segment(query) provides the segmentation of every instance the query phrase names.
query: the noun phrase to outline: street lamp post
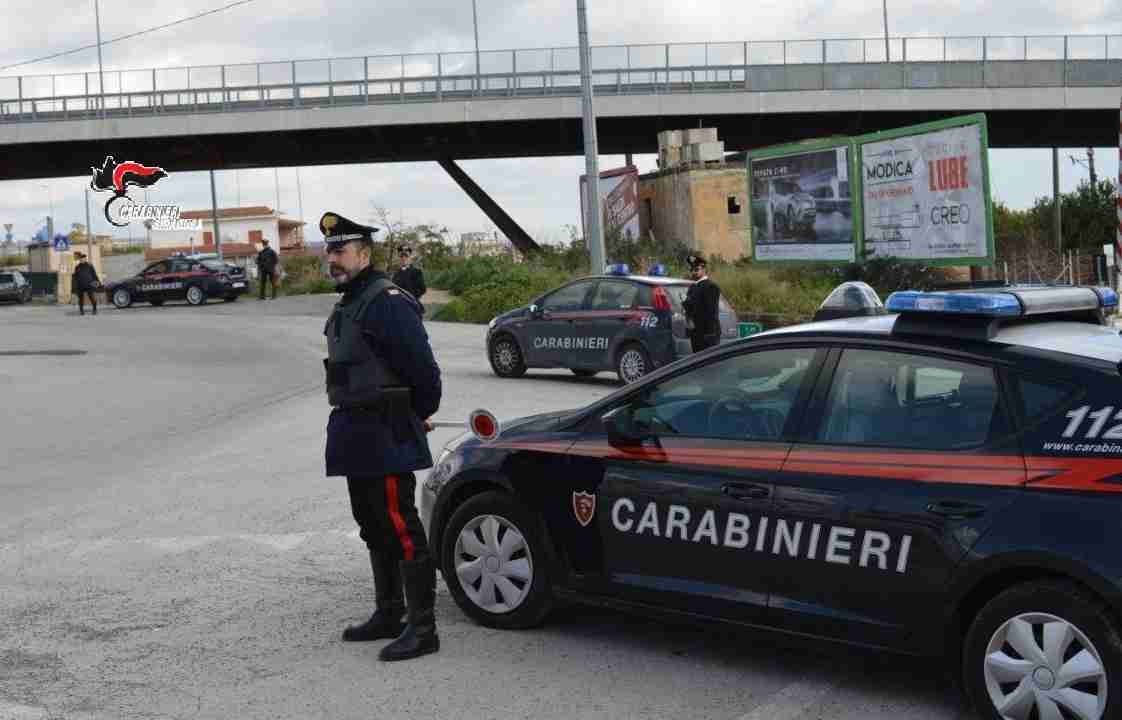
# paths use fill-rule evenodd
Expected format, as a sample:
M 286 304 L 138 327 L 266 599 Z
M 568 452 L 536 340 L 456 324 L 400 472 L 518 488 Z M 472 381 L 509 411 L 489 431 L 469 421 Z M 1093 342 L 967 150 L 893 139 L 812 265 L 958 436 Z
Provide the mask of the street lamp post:
M 472 0 L 474 37 L 475 39 L 475 58 L 476 80 L 476 93 L 480 92 L 480 86 L 481 82 L 480 77 L 480 65 L 479 40 L 476 0 Z
M 888 27 L 887 4 L 887 0 L 882 0 L 884 24 L 884 31 L 886 55 L 886 63 L 890 61 L 889 38 Z
M 593 105 L 593 92 L 591 72 L 591 56 L 588 41 L 587 16 L 585 0 L 577 0 L 578 26 L 583 99 L 583 128 L 586 164 L 586 206 L 588 210 L 588 246 L 590 250 L 591 272 L 596 273 L 604 272 L 604 241 L 601 230 L 601 206 L 599 192 L 598 147 L 595 116 Z
M 100 101 L 99 101 L 102 117 L 105 117 L 104 89 L 104 81 L 101 46 L 99 7 L 98 0 L 94 0 L 95 10 L 95 18 L 97 38 L 98 61 L 99 69 L 99 93 Z

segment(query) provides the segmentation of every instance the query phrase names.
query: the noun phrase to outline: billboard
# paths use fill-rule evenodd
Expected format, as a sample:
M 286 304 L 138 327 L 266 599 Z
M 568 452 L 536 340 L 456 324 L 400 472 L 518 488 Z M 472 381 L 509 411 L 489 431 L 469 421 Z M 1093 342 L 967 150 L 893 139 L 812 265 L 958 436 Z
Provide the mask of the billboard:
M 852 144 L 847 139 L 802 143 L 757 151 L 749 154 L 748 168 L 751 193 L 751 235 L 754 259 L 762 261 L 828 261 L 851 262 L 856 259 L 855 225 L 859 215 L 859 201 L 855 201 L 851 179 L 854 156 Z
M 633 165 L 600 172 L 599 187 L 602 216 L 601 226 L 605 237 L 615 230 L 619 230 L 625 238 L 629 233 L 632 239 L 639 239 L 638 169 Z M 587 176 L 582 174 L 579 182 L 582 218 L 585 238 L 589 235 L 587 202 L 585 192 Z
M 888 256 L 937 264 L 975 264 L 992 262 L 993 252 L 986 130 L 983 115 L 934 123 L 856 138 L 860 156 L 863 193 L 863 239 L 867 257 Z

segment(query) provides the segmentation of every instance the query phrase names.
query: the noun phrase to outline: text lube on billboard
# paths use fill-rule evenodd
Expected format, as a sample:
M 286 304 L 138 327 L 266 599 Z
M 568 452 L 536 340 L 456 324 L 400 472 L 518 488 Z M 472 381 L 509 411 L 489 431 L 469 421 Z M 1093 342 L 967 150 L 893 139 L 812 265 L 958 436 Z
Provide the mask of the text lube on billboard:
M 860 144 L 864 215 L 864 243 L 869 256 L 890 256 L 910 260 L 941 260 L 985 258 L 989 255 L 986 174 L 984 170 L 984 147 L 982 126 L 971 124 Z

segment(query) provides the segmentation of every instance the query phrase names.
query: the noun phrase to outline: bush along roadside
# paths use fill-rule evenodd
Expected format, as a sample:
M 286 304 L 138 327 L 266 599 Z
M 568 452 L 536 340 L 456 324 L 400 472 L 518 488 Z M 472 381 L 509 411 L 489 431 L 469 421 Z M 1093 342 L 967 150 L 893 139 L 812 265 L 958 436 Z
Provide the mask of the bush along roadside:
M 284 277 L 278 288 L 278 295 L 324 294 L 335 293 L 335 281 L 324 273 L 323 266 L 323 259 L 317 256 L 296 256 L 282 259 Z M 258 291 L 258 284 L 254 283 L 253 291 Z M 271 288 L 266 288 L 267 294 L 271 294 Z

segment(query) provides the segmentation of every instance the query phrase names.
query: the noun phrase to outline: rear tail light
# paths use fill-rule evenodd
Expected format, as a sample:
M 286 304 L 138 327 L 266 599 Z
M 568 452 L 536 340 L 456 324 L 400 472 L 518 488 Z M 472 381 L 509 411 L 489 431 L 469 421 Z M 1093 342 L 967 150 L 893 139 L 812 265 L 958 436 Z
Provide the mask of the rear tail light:
M 469 417 L 469 427 L 478 439 L 485 441 L 493 440 L 499 434 L 499 424 L 494 415 L 487 411 L 482 409 L 473 411 Z
M 671 311 L 672 307 L 669 296 L 665 289 L 658 287 L 654 287 L 652 295 L 653 305 L 656 310 L 664 310 Z

